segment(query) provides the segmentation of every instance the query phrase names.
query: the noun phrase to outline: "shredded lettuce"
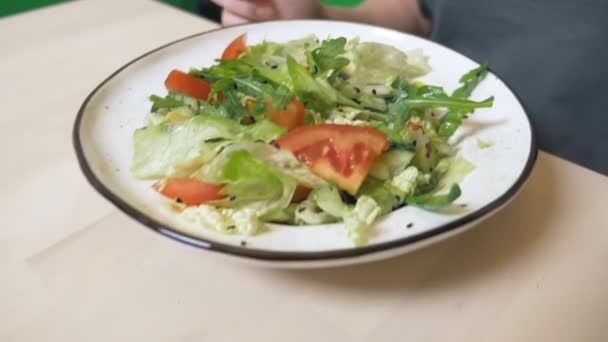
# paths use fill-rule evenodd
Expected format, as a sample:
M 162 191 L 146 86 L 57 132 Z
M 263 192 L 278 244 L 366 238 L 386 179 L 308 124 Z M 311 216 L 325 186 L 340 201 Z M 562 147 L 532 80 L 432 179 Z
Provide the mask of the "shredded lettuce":
M 409 79 L 423 75 L 430 71 L 430 67 L 428 63 L 427 58 L 423 56 L 420 50 L 413 51 L 409 54 L 389 45 L 373 42 L 364 42 L 357 45 L 354 52 L 355 57 L 353 61 L 354 66 L 354 70 L 351 74 L 349 80 L 352 84 L 360 86 L 370 85 L 389 85 L 397 78 Z
M 347 231 L 347 235 L 355 245 L 363 245 L 367 240 L 370 228 L 372 224 L 381 213 L 381 209 L 374 199 L 368 196 L 363 195 L 358 198 L 355 207 L 343 217 L 344 224 Z

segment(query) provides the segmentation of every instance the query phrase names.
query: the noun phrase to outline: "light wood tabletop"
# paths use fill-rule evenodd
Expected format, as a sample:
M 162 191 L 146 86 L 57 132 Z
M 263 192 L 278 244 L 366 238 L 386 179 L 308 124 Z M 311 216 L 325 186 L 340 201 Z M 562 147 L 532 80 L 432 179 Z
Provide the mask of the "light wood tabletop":
M 323 270 L 283 271 L 248 266 L 178 243 L 145 229 L 105 201 L 89 186 L 79 170 L 71 143 L 71 130 L 77 110 L 89 92 L 108 75 L 132 59 L 169 41 L 216 27 L 215 24 L 155 2 L 140 0 L 92 0 L 72 2 L 0 20 L 0 117 L 3 190 L 0 195 L 0 341 L 405 341 L 608 341 L 608 178 L 542 152 L 523 191 L 507 208 L 474 229 L 440 243 L 394 259 L 364 265 Z

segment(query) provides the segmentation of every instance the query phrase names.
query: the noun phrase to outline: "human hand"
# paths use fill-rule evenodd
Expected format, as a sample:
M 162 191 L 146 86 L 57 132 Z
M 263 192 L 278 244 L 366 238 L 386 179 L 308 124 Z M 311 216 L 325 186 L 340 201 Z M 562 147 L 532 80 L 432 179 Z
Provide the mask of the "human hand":
M 222 18 L 222 24 L 228 26 L 250 22 L 283 19 L 312 18 L 317 18 L 322 16 L 322 7 L 319 0 L 300 0 L 296 1 L 290 0 L 211 0 L 223 9 Z

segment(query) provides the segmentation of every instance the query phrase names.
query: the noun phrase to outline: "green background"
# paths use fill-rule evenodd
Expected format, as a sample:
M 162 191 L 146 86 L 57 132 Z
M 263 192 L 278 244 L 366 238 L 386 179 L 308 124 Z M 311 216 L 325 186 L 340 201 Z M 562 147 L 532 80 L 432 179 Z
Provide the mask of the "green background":
M 50 5 L 67 2 L 67 0 L 0 0 L 0 17 L 16 14 L 23 12 Z M 197 0 L 159 0 L 162 2 L 170 4 L 182 9 L 193 12 L 197 12 Z
M 11 15 L 58 3 L 66 2 L 69 0 L 0 0 L 0 17 Z M 158 0 L 162 2 L 173 5 L 184 10 L 196 13 L 198 11 L 197 6 L 197 0 Z M 355 6 L 365 1 L 363 0 L 323 0 L 321 1 L 327 5 L 342 6 L 350 7 L 351 6 Z

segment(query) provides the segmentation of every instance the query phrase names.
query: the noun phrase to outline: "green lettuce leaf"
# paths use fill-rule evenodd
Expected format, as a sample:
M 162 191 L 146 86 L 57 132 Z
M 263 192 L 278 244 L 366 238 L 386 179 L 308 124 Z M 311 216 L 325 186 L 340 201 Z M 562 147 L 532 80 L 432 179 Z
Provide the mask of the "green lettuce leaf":
M 264 142 L 269 143 L 275 140 L 282 135 L 286 133 L 287 130 L 283 127 L 275 124 L 269 120 L 264 119 L 247 126 L 244 126 L 243 130 L 242 135 L 245 140 L 258 141 L 260 140 Z
M 133 148 L 134 152 L 131 172 L 138 179 L 159 179 L 170 175 L 171 171 L 182 168 L 184 172 L 195 170 L 215 155 L 218 144 L 218 140 L 235 138 L 239 130 L 239 126 L 233 121 L 213 116 L 200 115 L 186 121 L 175 123 L 165 122 L 155 126 L 150 126 L 136 130 L 133 137 Z
M 445 194 L 441 195 L 436 195 L 435 192 L 431 192 L 421 195 L 411 196 L 406 199 L 406 203 L 411 205 L 415 205 L 429 210 L 436 210 L 440 209 L 449 204 L 455 201 L 461 194 L 460 188 L 457 184 L 453 184 L 450 188 L 449 192 Z

